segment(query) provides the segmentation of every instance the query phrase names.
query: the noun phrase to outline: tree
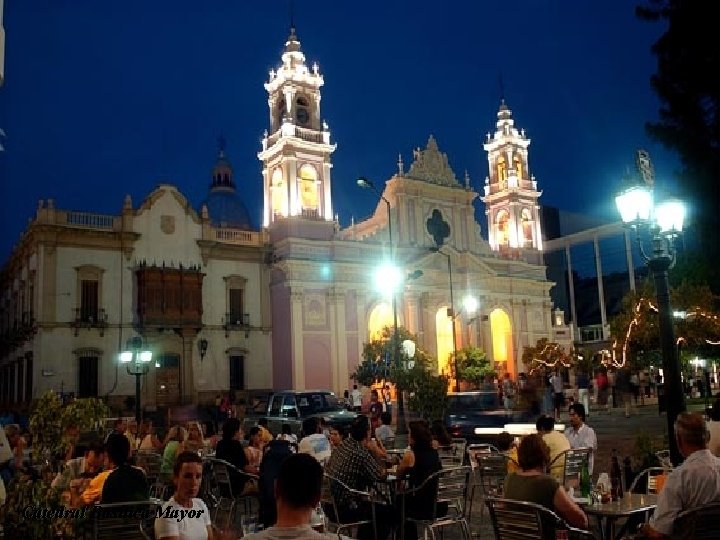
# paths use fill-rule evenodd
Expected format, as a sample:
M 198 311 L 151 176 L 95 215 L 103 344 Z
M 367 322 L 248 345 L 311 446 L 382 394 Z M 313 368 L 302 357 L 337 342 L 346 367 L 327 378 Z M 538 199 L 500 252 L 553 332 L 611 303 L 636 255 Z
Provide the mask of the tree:
M 714 4 L 695 0 L 644 0 L 644 4 L 636 8 L 637 17 L 649 21 L 663 21 L 667 28 L 651 48 L 657 59 L 657 71 L 651 78 L 651 84 L 660 100 L 659 121 L 646 124 L 647 134 L 679 153 L 683 165 L 681 185 L 685 186 L 691 203 L 695 209 L 699 240 L 716 276 L 720 254 L 720 245 L 715 234 L 720 228 L 720 185 L 717 180 L 720 176 L 720 84 L 714 74 L 720 67 L 720 50 L 716 42 L 716 19 L 712 16 Z M 712 284 L 717 286 L 718 281 L 713 279 Z
M 457 376 L 455 373 L 455 367 L 453 364 L 453 377 L 455 377 L 460 381 L 465 381 L 477 387 L 483 381 L 486 376 L 494 377 L 496 374 L 493 366 L 483 350 L 478 347 L 473 346 L 469 346 L 457 351 Z
M 442 419 L 446 410 L 447 400 L 448 378 L 437 374 L 437 361 L 420 348 L 416 348 L 414 357 L 409 360 L 401 345 L 407 339 L 417 342 L 417 338 L 404 328 L 398 327 L 398 340 L 399 362 L 393 362 L 393 353 L 395 346 L 393 328 L 387 327 L 382 330 L 380 338 L 369 341 L 363 346 L 363 360 L 351 376 L 358 383 L 367 386 L 377 383 L 386 382 L 394 383 L 399 391 L 406 391 L 409 395 L 409 408 L 428 420 Z
M 551 342 L 546 338 L 542 338 L 537 341 L 536 346 L 526 346 L 523 351 L 522 358 L 523 363 L 528 367 L 530 373 L 542 372 L 543 373 L 559 368 L 567 368 L 573 366 L 573 361 L 574 353 L 565 351 L 559 344 Z

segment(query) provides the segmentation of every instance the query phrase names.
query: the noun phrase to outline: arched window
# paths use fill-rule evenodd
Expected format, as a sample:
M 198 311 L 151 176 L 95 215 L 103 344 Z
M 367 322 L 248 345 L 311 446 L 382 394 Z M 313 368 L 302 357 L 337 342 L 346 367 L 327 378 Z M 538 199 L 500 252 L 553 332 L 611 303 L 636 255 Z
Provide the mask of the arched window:
M 319 206 L 319 201 L 317 179 L 317 172 L 315 168 L 309 164 L 305 164 L 300 169 L 299 175 L 300 179 L 299 185 L 301 206 L 304 211 L 309 209 L 316 210 Z
M 303 96 L 299 96 L 296 100 L 295 114 L 297 123 L 302 127 L 308 127 L 310 120 L 310 106 L 309 102 L 307 98 Z
M 497 180 L 502 190 L 505 187 L 507 182 L 507 164 L 505 158 L 501 156 L 497 158 L 496 166 L 497 176 Z
M 523 208 L 521 212 L 521 223 L 523 238 L 523 243 L 525 247 L 532 247 L 533 243 L 533 221 L 531 211 L 527 208 Z
M 518 179 L 523 179 L 523 163 L 521 158 L 519 155 L 515 155 L 513 159 L 514 166 Z
M 286 105 L 284 98 L 281 98 L 278 102 L 276 109 L 276 115 L 278 127 L 282 125 L 284 116 L 285 116 L 287 110 Z
M 496 238 L 498 246 L 509 245 L 509 213 L 505 210 L 500 210 L 496 216 Z

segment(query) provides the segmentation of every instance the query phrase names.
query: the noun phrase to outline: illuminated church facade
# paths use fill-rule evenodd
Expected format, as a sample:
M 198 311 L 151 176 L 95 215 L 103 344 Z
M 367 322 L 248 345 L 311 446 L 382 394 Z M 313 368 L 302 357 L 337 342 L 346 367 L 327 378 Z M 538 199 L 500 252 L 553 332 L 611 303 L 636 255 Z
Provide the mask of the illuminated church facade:
M 316 64 L 308 66 L 293 28 L 279 64 L 266 81 L 269 122 L 257 157 L 262 164 L 263 202 L 261 227 L 253 228 L 248 211 L 236 190 L 231 163 L 220 145 L 209 195 L 196 211 L 177 187 L 162 183 L 136 207 L 128 196 L 119 215 L 101 215 L 56 209 L 52 201 L 42 201 L 1 276 L 0 396 L 4 402 L 26 402 L 52 388 L 80 396 L 108 395 L 116 400 L 134 394 L 134 379 L 117 360 L 128 339 L 139 335 L 154 357 L 142 381 L 142 403 L 160 406 L 211 400 L 220 390 L 328 388 L 340 393 L 352 384 L 350 377 L 361 358 L 363 344 L 393 322 L 392 300 L 376 287 L 376 274 L 386 261 L 393 261 L 401 274 L 396 293 L 398 323 L 417 336 L 418 346 L 438 358 L 437 372 L 448 373 L 452 350 L 471 344 L 483 348 L 500 372 L 518 373 L 525 369 L 520 359 L 523 348 L 544 337 L 569 347 L 573 338 L 561 314 L 554 314 L 542 258 L 542 237 L 538 201 L 541 194 L 528 162 L 530 139 L 516 127 L 510 109 L 502 101 L 494 130 L 483 144 L 488 158 L 488 173 L 481 198 L 486 210 L 489 238 L 484 238 L 475 217 L 475 193 L 467 176 L 460 182 L 432 135 L 424 148 L 416 148 L 407 171 L 399 158 L 397 172 L 384 183 L 375 212 L 370 218 L 341 229 L 332 208 L 332 155 L 336 148 L 321 114 L 321 88 L 325 81 Z M 477 300 L 478 310 L 470 313 L 462 308 L 467 297 Z

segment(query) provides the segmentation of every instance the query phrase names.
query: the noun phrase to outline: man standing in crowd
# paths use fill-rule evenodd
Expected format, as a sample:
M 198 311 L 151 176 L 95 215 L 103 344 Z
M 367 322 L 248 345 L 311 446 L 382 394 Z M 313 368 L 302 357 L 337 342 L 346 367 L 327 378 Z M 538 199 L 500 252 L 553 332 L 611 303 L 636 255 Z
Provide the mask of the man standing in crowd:
M 665 539 L 672 535 L 674 522 L 679 514 L 683 511 L 700 507 L 707 504 L 720 502 L 720 459 L 712 455 L 707 448 L 708 434 L 704 419 L 700 413 L 681 413 L 675 423 L 675 434 L 679 450 L 685 459 L 681 465 L 670 473 L 658 498 L 657 506 L 652 518 L 643 528 L 642 532 L 648 539 Z
M 572 449 L 587 448 L 591 449 L 588 466 L 589 472 L 592 476 L 594 460 L 594 453 L 597 449 L 597 438 L 594 430 L 585 423 L 586 415 L 584 405 L 575 403 L 569 407 L 569 417 L 571 426 L 565 429 L 565 436 L 568 440 Z
M 350 393 L 350 398 L 352 407 L 355 412 L 360 413 L 362 409 L 362 394 L 358 388 L 357 384 L 353 384 L 353 389 Z

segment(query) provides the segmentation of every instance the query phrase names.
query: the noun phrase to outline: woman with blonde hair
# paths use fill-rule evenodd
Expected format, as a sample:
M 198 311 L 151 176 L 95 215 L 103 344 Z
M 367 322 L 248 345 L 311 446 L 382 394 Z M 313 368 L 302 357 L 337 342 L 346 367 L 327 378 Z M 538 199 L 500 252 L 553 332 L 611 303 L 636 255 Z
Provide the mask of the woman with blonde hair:
M 191 421 L 187 423 L 187 438 L 184 443 L 183 451 L 199 452 L 198 451 L 204 449 L 205 444 L 201 427 L 198 421 Z

